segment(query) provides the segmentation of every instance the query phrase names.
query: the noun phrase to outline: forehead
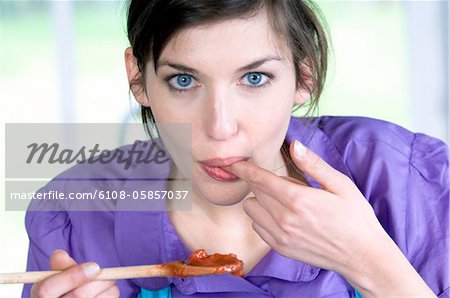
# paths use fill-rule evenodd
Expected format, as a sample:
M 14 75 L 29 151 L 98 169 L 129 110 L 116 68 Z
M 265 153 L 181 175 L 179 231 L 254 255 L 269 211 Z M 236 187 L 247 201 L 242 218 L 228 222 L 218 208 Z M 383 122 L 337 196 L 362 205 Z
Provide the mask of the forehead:
M 242 18 L 232 19 L 214 22 L 191 27 L 181 30 L 171 38 L 163 50 L 160 56 L 160 60 L 173 59 L 194 60 L 198 59 L 214 61 L 221 64 L 227 62 L 227 58 L 233 58 L 234 62 L 244 61 L 248 63 L 248 61 L 262 56 L 275 55 L 286 58 L 289 51 L 282 37 L 277 35 L 272 28 L 265 12 L 262 12 L 254 16 L 247 18 Z

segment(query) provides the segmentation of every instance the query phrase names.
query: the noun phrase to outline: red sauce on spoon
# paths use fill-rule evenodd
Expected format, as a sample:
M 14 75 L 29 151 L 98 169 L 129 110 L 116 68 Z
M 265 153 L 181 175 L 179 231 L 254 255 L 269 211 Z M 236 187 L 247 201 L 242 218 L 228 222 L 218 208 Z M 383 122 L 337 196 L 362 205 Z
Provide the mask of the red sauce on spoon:
M 241 276 L 243 275 L 243 261 L 237 259 L 236 254 L 229 254 L 225 255 L 216 253 L 209 256 L 204 249 L 198 249 L 192 253 L 186 263 L 180 261 L 161 265 L 161 268 L 166 272 L 168 276 L 174 276 L 183 278 L 188 277 L 195 276 L 232 273 L 232 275 Z
M 191 254 L 188 260 L 189 265 L 205 267 L 215 267 L 216 274 L 230 273 L 237 276 L 243 276 L 243 261 L 237 259 L 236 254 L 229 254 L 225 255 L 216 253 L 209 256 L 204 249 L 198 249 Z

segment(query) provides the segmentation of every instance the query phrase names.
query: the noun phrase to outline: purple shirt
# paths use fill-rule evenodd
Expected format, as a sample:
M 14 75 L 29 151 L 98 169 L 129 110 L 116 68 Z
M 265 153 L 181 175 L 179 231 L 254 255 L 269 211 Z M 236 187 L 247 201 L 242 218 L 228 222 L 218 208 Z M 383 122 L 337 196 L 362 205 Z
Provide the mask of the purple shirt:
M 298 139 L 318 154 L 333 167 L 350 177 L 373 207 L 380 222 L 432 290 L 441 297 L 450 297 L 449 188 L 449 150 L 443 142 L 425 135 L 412 133 L 394 124 L 366 118 L 348 117 L 318 117 L 308 124 L 302 119 L 292 118 L 287 136 L 288 141 Z M 65 249 L 77 262 L 95 261 L 102 267 L 154 264 L 186 259 L 191 252 L 181 241 L 169 219 L 167 212 L 161 211 L 133 212 L 120 210 L 120 201 L 108 212 L 79 212 L 69 211 L 27 212 L 26 225 L 30 240 L 27 270 L 49 270 L 49 255 L 56 249 Z M 178 278 L 150 278 L 117 281 L 122 297 L 136 297 L 141 287 L 154 290 L 171 285 L 173 297 L 343 297 L 354 297 L 353 287 L 339 274 L 284 257 L 272 250 L 244 278 L 225 275 L 182 279 Z M 97 169 L 91 165 L 81 165 L 71 169 L 68 174 L 78 176 L 90 171 L 101 175 L 109 171 L 120 177 L 120 170 L 112 165 Z M 162 177 L 168 174 L 168 166 L 145 165 L 145 167 L 136 167 L 125 175 L 139 177 L 141 171 L 156 171 Z M 51 181 L 43 190 L 60 189 L 68 186 Z M 107 182 L 93 181 L 87 187 L 101 187 Z M 116 181 L 115 187 L 126 187 L 126 181 Z M 23 296 L 28 297 L 31 285 L 24 287 Z M 46 204 L 41 201 L 32 204 Z

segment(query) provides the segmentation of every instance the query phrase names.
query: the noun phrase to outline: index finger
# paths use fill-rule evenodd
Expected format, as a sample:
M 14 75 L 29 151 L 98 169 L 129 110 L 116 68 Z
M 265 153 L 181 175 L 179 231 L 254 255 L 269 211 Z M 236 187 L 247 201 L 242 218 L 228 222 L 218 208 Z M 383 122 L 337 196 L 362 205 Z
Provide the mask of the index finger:
M 354 193 L 355 187 L 350 178 L 337 170 L 330 165 L 314 152 L 296 140 L 290 145 L 290 153 L 293 160 L 298 169 L 307 174 L 315 180 L 327 191 L 336 194 L 346 195 Z
M 283 177 L 281 177 L 267 170 L 247 161 L 240 161 L 224 168 L 228 171 L 232 173 L 256 188 L 273 197 L 277 197 L 281 190 L 288 190 L 292 186 L 292 182 L 287 180 Z M 298 186 L 303 187 L 299 184 Z

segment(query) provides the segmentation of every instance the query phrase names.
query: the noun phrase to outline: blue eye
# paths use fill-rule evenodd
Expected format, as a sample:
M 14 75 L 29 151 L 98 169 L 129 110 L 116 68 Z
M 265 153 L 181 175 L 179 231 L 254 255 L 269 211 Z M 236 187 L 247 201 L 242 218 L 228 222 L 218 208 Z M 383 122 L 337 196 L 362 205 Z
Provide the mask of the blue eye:
M 244 76 L 244 80 L 243 84 L 246 85 L 248 85 L 250 87 L 257 87 L 265 85 L 269 78 L 268 76 L 262 73 L 256 72 L 253 72 L 249 73 Z
M 174 88 L 180 90 L 184 90 L 189 89 L 195 80 L 191 75 L 185 74 L 179 74 L 181 75 L 176 75 L 172 77 L 169 81 L 169 84 Z

